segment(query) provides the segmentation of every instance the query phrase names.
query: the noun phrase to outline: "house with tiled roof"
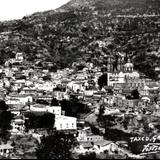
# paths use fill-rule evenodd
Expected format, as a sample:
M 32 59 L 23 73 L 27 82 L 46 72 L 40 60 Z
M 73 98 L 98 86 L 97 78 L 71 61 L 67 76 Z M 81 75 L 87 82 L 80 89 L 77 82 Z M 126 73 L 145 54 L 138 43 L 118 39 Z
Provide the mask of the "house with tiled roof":
M 26 106 L 22 104 L 8 104 L 9 108 L 8 111 L 9 111 L 16 117 L 21 115 L 21 113 L 29 110 L 29 106 Z
M 47 103 L 51 103 L 51 102 L 53 98 L 54 97 L 50 94 L 45 94 L 47 95 L 40 94 L 42 95 L 36 95 L 34 96 L 35 100 L 43 100 L 49 102 Z
M 21 94 L 36 94 L 37 90 L 35 87 L 23 87 L 21 91 Z
M 0 155 L 5 156 L 3 157 L 8 157 L 12 152 L 13 154 L 14 147 L 9 144 L 1 144 L 0 147 Z
M 143 93 L 140 93 L 144 96 L 152 96 L 160 94 L 159 93 L 159 87 L 160 89 L 159 83 L 155 82 L 151 82 L 151 83 L 145 85 L 143 90 L 141 92 Z
M 74 151 L 77 153 L 82 154 L 86 154 L 87 152 L 92 153 L 93 153 L 93 152 L 97 154 L 104 153 L 106 151 L 108 151 L 108 154 L 112 154 L 117 150 L 118 152 L 118 146 L 114 143 L 111 141 L 104 140 L 103 136 L 95 135 L 90 132 L 89 132 L 84 129 L 83 130 L 79 130 L 78 129 L 77 138 L 79 145 L 76 147 L 75 147 Z
M 24 79 L 21 79 L 13 81 L 13 89 L 16 90 L 20 89 L 21 87 L 25 86 L 26 80 Z
M 24 120 L 21 118 L 16 118 L 12 120 L 11 123 L 12 130 L 11 131 L 12 136 L 13 134 L 17 135 L 17 133 L 24 133 L 25 127 L 25 120 Z
M 51 106 L 39 104 L 32 104 L 34 105 L 30 105 L 30 111 L 33 112 L 46 112 L 54 114 L 57 116 L 61 116 L 62 113 L 61 106 Z
M 77 136 L 78 137 L 76 137 L 78 142 L 90 142 L 103 141 L 104 139 L 104 137 L 103 136 L 95 135 L 92 133 L 90 133 L 92 132 L 85 129 L 82 130 L 78 130 L 77 133 L 78 131 Z
M 19 94 L 10 94 L 5 97 L 6 103 L 7 104 L 14 104 L 12 105 L 16 104 L 15 105 L 17 104 L 24 105 L 28 103 L 29 102 L 33 103 L 31 102 L 33 102 L 33 97 L 31 95 Z
M 42 82 L 38 81 L 40 82 L 35 82 L 35 87 L 39 90 L 49 91 L 53 91 L 54 87 L 55 89 L 55 85 L 56 84 L 52 83 L 52 81 L 40 81 Z

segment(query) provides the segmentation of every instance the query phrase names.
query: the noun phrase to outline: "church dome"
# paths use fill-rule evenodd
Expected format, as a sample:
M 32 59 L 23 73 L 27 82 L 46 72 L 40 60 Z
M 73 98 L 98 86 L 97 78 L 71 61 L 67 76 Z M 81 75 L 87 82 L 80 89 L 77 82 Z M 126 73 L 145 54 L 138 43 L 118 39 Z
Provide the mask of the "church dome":
M 127 72 L 132 72 L 134 67 L 133 62 L 132 64 L 129 58 L 128 61 L 124 66 L 124 70 Z
M 129 58 L 128 62 L 123 66 L 126 68 L 131 68 L 132 67 L 133 69 L 133 62 L 132 64 Z

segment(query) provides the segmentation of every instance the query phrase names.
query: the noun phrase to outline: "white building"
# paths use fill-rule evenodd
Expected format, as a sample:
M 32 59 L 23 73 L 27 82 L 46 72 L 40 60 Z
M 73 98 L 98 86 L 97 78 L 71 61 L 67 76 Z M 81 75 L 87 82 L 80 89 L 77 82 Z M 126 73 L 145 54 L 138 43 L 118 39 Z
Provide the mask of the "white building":
M 53 127 L 57 128 L 55 129 L 59 131 L 62 130 L 77 130 L 77 118 L 64 116 L 56 116 L 55 119 L 55 126 Z
M 16 120 L 12 120 L 11 124 L 12 128 L 13 131 L 17 130 L 17 132 L 23 132 L 25 128 L 24 123 L 25 125 L 25 121 L 21 119 L 14 119 Z
M 4 83 L 5 87 L 10 87 L 11 85 L 10 81 L 6 78 L 4 78 Z
M 61 116 L 62 111 L 61 110 L 61 106 L 47 106 L 47 110 L 48 112 L 56 115 L 57 116 Z
M 8 157 L 12 152 L 13 154 L 13 150 L 14 148 L 9 144 L 4 144 L 0 145 L 0 155 L 6 157 Z
M 35 104 L 30 106 L 30 110 L 34 112 L 47 112 L 47 107 L 45 105 L 39 104 Z
M 10 68 L 5 68 L 4 72 L 7 77 L 13 77 L 13 73 L 12 70 L 8 69 Z
M 31 105 L 30 108 L 31 111 L 36 112 L 46 112 L 54 114 L 56 116 L 61 116 L 62 111 L 61 110 L 61 106 L 47 106 L 39 104 L 34 104 L 36 105 Z
M 17 53 L 16 56 L 16 60 L 19 62 L 23 62 L 24 58 L 23 53 Z
M 4 84 L 3 80 L 0 80 L 0 88 L 2 88 Z
M 47 81 L 48 82 L 41 81 L 43 82 L 39 82 L 35 83 L 35 87 L 39 90 L 50 91 L 52 92 L 55 87 L 55 84 L 51 82 Z
M 75 92 L 77 92 L 77 90 L 82 91 L 86 90 L 85 89 L 85 86 L 82 84 L 85 84 L 81 81 L 73 81 L 69 83 L 68 84 L 67 86 Z
M 137 80 L 140 76 L 140 74 L 136 71 L 134 71 L 134 66 L 131 62 L 129 58 L 128 61 L 126 64 L 123 64 L 124 61 L 123 58 L 119 58 L 117 68 L 115 69 L 113 65 L 113 61 L 110 57 L 108 60 L 107 71 L 108 69 L 107 78 L 108 86 L 114 86 L 116 84 L 123 84 L 125 83 L 127 79 L 132 78 L 137 78 Z
M 92 142 L 103 141 L 104 140 L 103 136 L 95 135 L 91 133 L 88 134 L 86 130 L 84 129 L 82 130 L 78 130 L 78 134 L 77 139 L 78 142 Z
M 29 95 L 24 95 L 18 94 L 20 95 L 8 95 L 6 98 L 6 104 L 18 104 L 22 105 L 23 104 L 24 105 L 29 102 L 33 102 L 33 97 Z
M 113 73 L 108 73 L 108 78 L 107 76 L 108 82 L 108 86 L 113 86 L 115 84 L 121 84 L 125 83 L 125 74 L 122 72 L 119 73 L 117 72 Z
M 20 93 L 21 94 L 36 94 L 37 91 L 35 87 L 24 87 Z
M 54 98 L 56 98 L 58 100 L 69 99 L 69 96 L 67 92 L 63 91 L 55 91 L 53 92 Z
M 81 154 L 86 155 L 86 153 L 96 153 L 98 155 L 102 153 L 105 153 L 106 150 L 108 154 L 111 155 L 115 154 L 116 150 L 119 154 L 119 150 L 118 146 L 111 141 L 103 140 L 104 141 L 100 141 L 94 142 L 94 145 L 93 145 L 90 143 L 81 142 L 79 146 L 74 149 L 75 152 Z
M 93 96 L 95 92 L 96 93 L 98 91 L 94 90 L 86 90 L 88 91 L 84 91 L 84 95 L 87 96 Z
M 25 79 L 21 79 L 19 80 L 15 80 L 14 83 L 13 89 L 16 90 L 24 86 L 26 82 Z
M 28 87 L 33 85 L 34 83 L 30 80 L 26 80 L 25 82 L 25 86 L 27 86 Z
M 30 108 L 31 111 L 36 112 L 46 112 L 51 113 L 55 115 L 55 121 L 54 128 L 59 131 L 69 130 L 74 131 L 72 130 L 77 130 L 77 118 L 65 116 L 63 115 L 62 114 L 61 106 L 48 106 L 37 104 L 33 105 L 31 105 Z
M 11 98 L 11 97 L 7 99 L 6 102 L 7 105 L 22 105 L 22 101 L 21 103 L 20 100 L 17 98 Z

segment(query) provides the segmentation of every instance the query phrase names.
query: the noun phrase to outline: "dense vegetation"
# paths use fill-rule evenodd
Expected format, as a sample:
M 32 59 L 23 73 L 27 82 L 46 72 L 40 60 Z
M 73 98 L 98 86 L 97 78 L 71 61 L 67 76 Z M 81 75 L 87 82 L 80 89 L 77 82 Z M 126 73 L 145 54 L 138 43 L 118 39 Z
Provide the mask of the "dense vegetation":
M 71 159 L 72 155 L 72 150 L 76 143 L 75 138 L 72 134 L 66 134 L 58 132 L 57 132 L 53 135 L 49 136 L 42 139 L 42 143 L 38 146 L 37 153 L 37 158 L 40 159 Z
M 157 78 L 158 73 L 154 70 L 159 64 L 159 55 L 160 51 L 159 47 L 160 43 L 160 24 L 158 16 L 152 17 L 148 16 L 128 17 L 124 17 L 127 15 L 142 15 L 146 14 L 151 15 L 160 15 L 160 0 L 133 0 L 135 1 L 127 0 L 86 0 L 88 1 L 80 0 L 73 0 L 56 11 L 50 11 L 42 13 L 36 13 L 20 20 L 1 22 L 0 25 L 0 54 L 1 58 L 0 63 L 4 63 L 6 59 L 14 56 L 16 52 L 24 52 L 27 59 L 32 61 L 33 59 L 38 58 L 43 61 L 46 60 L 53 62 L 53 69 L 68 67 L 80 57 L 85 61 L 91 61 L 95 64 L 100 66 L 105 63 L 103 57 L 111 54 L 114 55 L 119 52 L 123 54 L 131 57 L 135 65 L 135 68 L 144 73 L 151 78 Z M 120 17 L 117 15 L 125 15 Z
M 62 100 L 60 103 L 63 111 L 65 111 L 65 115 L 68 116 L 78 117 L 79 115 L 85 113 L 89 113 L 90 111 L 90 109 L 84 104 L 79 100 L 78 99 L 77 97 L 73 96 L 72 95 L 70 100 Z
M 25 115 L 27 119 L 25 122 L 25 125 L 26 129 L 41 129 L 41 128 L 53 130 L 55 119 L 55 115 L 50 113 L 32 112 L 31 113 L 29 112 L 24 114 L 27 114 Z
M 9 136 L 9 134 L 8 130 L 12 129 L 11 128 L 11 124 L 10 126 L 11 122 L 12 118 L 13 120 L 13 116 L 10 111 L 7 111 L 8 107 L 4 101 L 0 101 L 0 138 L 4 141 L 8 140 Z
M 32 135 L 24 135 L 26 136 L 19 135 L 15 135 L 10 137 L 12 144 L 12 145 L 14 148 L 14 156 L 12 156 L 8 159 L 13 159 L 11 158 L 16 157 L 16 159 L 37 159 L 36 154 L 36 149 L 38 145 L 37 139 L 33 138 Z

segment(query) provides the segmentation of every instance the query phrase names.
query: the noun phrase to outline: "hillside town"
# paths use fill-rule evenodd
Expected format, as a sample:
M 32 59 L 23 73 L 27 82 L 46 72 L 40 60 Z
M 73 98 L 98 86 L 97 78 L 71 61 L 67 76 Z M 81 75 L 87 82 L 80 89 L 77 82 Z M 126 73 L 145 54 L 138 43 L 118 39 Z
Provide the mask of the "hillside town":
M 160 46 L 160 0 L 154 0 L 110 0 L 71 0 L 70 2 L 56 10 L 37 13 L 18 20 L 0 22 L 0 123 L 0 159 L 110 159 L 160 159 Z
M 11 157 L 20 158 L 31 154 L 35 155 L 37 143 L 41 143 L 41 138 L 57 132 L 73 135 L 77 143 L 72 149 L 73 156 L 84 155 L 93 153 L 97 156 L 117 156 L 133 158 L 144 158 L 144 156 L 133 154 L 129 147 L 125 134 L 130 136 L 135 135 L 151 135 L 160 133 L 159 122 L 160 113 L 159 84 L 160 82 L 147 78 L 142 74 L 135 70 L 132 61 L 128 56 L 126 61 L 123 55 L 117 54 L 118 58 L 117 65 L 113 65 L 114 58 L 112 55 L 105 57 L 106 61 L 106 65 L 100 68 L 93 65 L 93 63 L 86 62 L 81 69 L 82 61 L 74 63 L 71 68 L 66 68 L 62 70 L 57 70 L 57 72 L 50 72 L 49 70 L 51 63 L 47 61 L 48 67 L 44 68 L 38 66 L 38 57 L 34 63 L 27 61 L 24 57 L 23 53 L 17 53 L 15 57 L 7 60 L 4 66 L 1 66 L 0 72 L 1 78 L 0 82 L 1 92 L 1 101 L 4 101 L 13 117 L 10 123 L 11 127 L 9 131 L 9 139 L 5 142 L 1 142 L 0 149 L 1 156 L 9 158 Z M 43 126 L 38 124 L 33 125 L 35 120 L 29 114 L 40 115 L 50 114 L 55 116 L 53 120 L 45 121 Z M 17 141 L 21 139 L 26 139 L 30 137 L 24 145 L 29 145 L 28 150 L 24 151 L 22 147 L 18 146 L 20 142 L 17 145 Z M 120 131 L 119 136 L 114 140 L 114 131 Z M 48 132 L 46 128 L 50 128 L 52 132 Z M 46 122 L 51 124 L 47 126 Z M 30 123 L 26 123 L 31 119 Z M 33 141 L 37 141 L 34 145 Z

